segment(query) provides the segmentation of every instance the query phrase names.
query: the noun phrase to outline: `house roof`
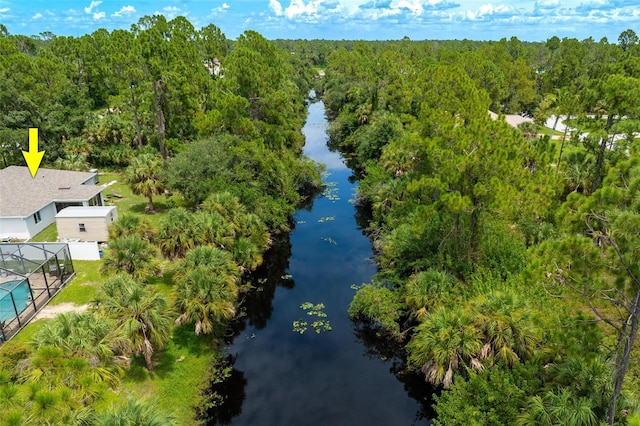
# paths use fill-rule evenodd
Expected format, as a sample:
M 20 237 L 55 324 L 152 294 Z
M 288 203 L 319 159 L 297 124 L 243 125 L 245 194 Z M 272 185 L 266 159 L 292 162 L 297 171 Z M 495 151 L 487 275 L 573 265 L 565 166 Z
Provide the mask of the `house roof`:
M 71 206 L 63 209 L 54 217 L 59 218 L 82 218 L 101 217 L 105 217 L 112 211 L 117 208 L 114 206 L 91 206 L 87 207 L 83 206 Z
M 32 178 L 28 168 L 24 166 L 10 166 L 0 171 L 0 217 L 28 217 L 52 202 L 74 202 L 85 201 L 100 193 L 105 187 L 93 185 L 94 172 L 79 172 L 39 168 L 36 177 Z

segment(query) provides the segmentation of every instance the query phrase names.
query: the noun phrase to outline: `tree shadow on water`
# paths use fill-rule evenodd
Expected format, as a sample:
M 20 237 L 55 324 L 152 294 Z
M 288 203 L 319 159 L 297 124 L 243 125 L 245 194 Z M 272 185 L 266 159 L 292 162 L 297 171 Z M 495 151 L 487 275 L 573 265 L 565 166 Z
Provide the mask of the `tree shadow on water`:
M 416 414 L 416 422 L 435 418 L 436 414 L 432 406 L 435 402 L 434 395 L 438 394 L 438 389 L 426 382 L 422 374 L 408 368 L 407 361 L 407 356 L 404 346 L 405 342 L 399 340 L 391 336 L 380 327 L 367 321 L 353 320 L 354 328 L 354 333 L 358 342 L 364 346 L 364 354 L 371 359 L 381 360 L 389 365 L 389 372 L 395 376 L 403 385 L 409 397 L 417 401 L 421 407 Z
M 246 397 L 245 389 L 247 382 L 243 372 L 232 367 L 235 361 L 233 357 L 227 356 L 218 367 L 218 371 L 213 376 L 211 380 L 211 384 L 207 392 L 207 402 L 204 406 L 199 408 L 198 418 L 206 425 L 227 425 L 231 422 L 233 418 L 241 414 L 242 410 L 242 405 Z
M 240 313 L 235 320 L 231 321 L 226 339 L 227 344 L 232 343 L 233 339 L 249 326 L 259 329 L 265 328 L 273 312 L 273 300 L 277 287 L 292 289 L 295 285 L 293 278 L 287 274 L 291 252 L 291 244 L 289 232 L 280 236 L 263 256 L 263 264 L 252 273 L 249 278 L 253 289 L 244 295 L 241 302 Z

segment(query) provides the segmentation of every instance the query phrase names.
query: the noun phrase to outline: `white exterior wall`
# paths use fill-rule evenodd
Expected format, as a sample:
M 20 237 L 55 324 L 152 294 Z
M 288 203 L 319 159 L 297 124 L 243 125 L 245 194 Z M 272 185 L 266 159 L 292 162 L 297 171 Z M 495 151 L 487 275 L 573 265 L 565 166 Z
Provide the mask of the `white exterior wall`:
M 53 202 L 48 205 L 39 211 L 40 213 L 41 221 L 36 224 L 33 215 L 30 216 L 24 219 L 27 224 L 28 229 L 30 234 L 28 238 L 34 237 L 36 235 L 47 227 L 55 222 L 55 215 L 57 214 L 55 206 Z
M 31 215 L 25 218 L 0 218 L 0 238 L 7 239 L 20 239 L 25 240 L 33 237 L 50 225 L 55 222 L 56 209 L 54 203 L 51 203 L 39 211 L 40 215 L 41 221 L 36 224 L 33 215 Z
M 83 242 L 67 241 L 71 257 L 74 260 L 100 260 L 100 256 L 99 249 L 97 242 Z
M 0 239 L 27 239 L 30 237 L 28 232 L 27 225 L 24 219 L 18 218 L 0 218 Z

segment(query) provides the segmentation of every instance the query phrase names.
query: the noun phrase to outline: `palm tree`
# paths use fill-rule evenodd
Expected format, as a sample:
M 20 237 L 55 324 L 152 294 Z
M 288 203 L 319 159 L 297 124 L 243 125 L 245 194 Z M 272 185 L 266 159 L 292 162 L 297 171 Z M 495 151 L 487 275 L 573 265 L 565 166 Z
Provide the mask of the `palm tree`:
M 215 323 L 232 318 L 235 314 L 235 306 L 238 290 L 234 282 L 223 275 L 214 273 L 211 269 L 203 266 L 198 266 L 185 273 L 180 279 L 176 292 L 176 306 L 181 314 L 176 321 L 176 326 L 186 322 L 195 323 L 195 331 L 198 335 L 202 333 L 207 334 L 212 331 Z
M 152 212 L 154 208 L 152 199 L 154 195 L 159 195 L 164 193 L 164 184 L 161 178 L 160 174 L 163 167 L 164 163 L 161 157 L 153 154 L 142 154 L 132 158 L 125 172 L 127 182 L 135 195 L 142 195 L 148 199 L 148 204 L 144 211 Z
M 122 213 L 115 222 L 110 225 L 109 230 L 109 238 L 111 241 L 123 236 L 129 236 L 127 235 L 138 234 L 144 241 L 152 241 L 154 234 L 154 232 L 149 222 L 144 218 L 138 215 L 130 213 Z
M 91 365 L 85 358 L 73 356 L 62 349 L 50 346 L 42 346 L 29 358 L 27 363 L 22 363 L 21 367 L 22 371 L 21 380 L 29 383 L 31 394 L 27 398 L 40 403 L 38 415 L 46 415 L 49 408 L 58 405 L 57 414 L 69 415 L 71 411 L 83 406 L 91 406 L 94 401 L 100 397 L 105 385 L 115 386 L 118 382 L 118 376 L 107 368 Z
M 113 320 L 99 316 L 92 312 L 76 313 L 71 312 L 60 314 L 40 327 L 32 339 L 31 345 L 37 349 L 46 346 L 60 348 L 70 355 L 83 357 L 88 360 L 91 366 L 103 365 L 109 367 L 114 366 L 118 368 L 128 365 L 128 356 L 131 352 L 128 340 L 115 328 Z
M 213 329 L 214 323 L 229 319 L 235 315 L 235 304 L 238 292 L 239 269 L 230 253 L 215 247 L 205 246 L 200 246 L 188 252 L 185 258 L 178 264 L 174 278 L 178 285 L 176 293 L 176 304 L 181 314 L 175 323 L 180 324 L 186 322 L 195 323 L 196 333 L 209 334 Z
M 97 309 L 109 318 L 115 321 L 117 329 L 129 340 L 130 346 L 136 355 L 143 354 L 148 370 L 153 370 L 152 356 L 155 350 L 163 347 L 170 337 L 171 329 L 170 314 L 166 298 L 160 294 L 147 288 L 127 275 L 120 274 L 103 283 L 99 294 L 94 304 Z
M 184 256 L 188 250 L 193 248 L 202 242 L 203 234 L 196 226 L 193 215 L 183 208 L 176 208 L 168 211 L 166 215 L 161 219 L 158 232 L 156 235 L 155 240 L 163 255 L 171 259 Z
M 236 224 L 238 228 L 238 234 L 248 238 L 257 246 L 260 251 L 264 251 L 271 245 L 270 237 L 267 226 L 261 218 L 255 214 L 249 212 L 249 214 L 238 216 L 236 220 Z
M 411 276 L 405 285 L 405 302 L 414 312 L 417 317 L 422 317 L 429 311 L 439 306 L 450 297 L 455 285 L 455 278 L 449 274 L 445 272 L 432 269 Z
M 472 301 L 472 310 L 474 314 L 476 327 L 483 334 L 484 345 L 478 357 L 482 360 L 493 357 L 511 366 L 521 359 L 528 359 L 532 355 L 538 340 L 537 335 L 538 328 L 533 324 L 531 310 L 522 299 L 512 292 L 507 291 L 480 295 Z
M 218 192 L 210 195 L 201 205 L 202 210 L 209 212 L 213 212 L 215 211 L 219 213 L 225 218 L 235 223 L 234 219 L 246 214 L 246 208 L 240 201 L 238 197 L 228 192 Z
M 236 234 L 233 224 L 216 211 L 210 212 L 201 211 L 195 214 L 195 222 L 201 233 L 203 242 L 209 244 L 222 248 L 231 247 Z
M 200 267 L 208 268 L 212 274 L 221 276 L 230 283 L 235 285 L 238 281 L 239 277 L 239 270 L 238 266 L 234 261 L 232 256 L 229 252 L 216 247 L 206 246 L 199 246 L 187 252 L 185 258 L 179 262 L 176 268 L 175 280 L 179 282 L 187 275 L 190 270 Z
M 148 241 L 144 241 L 140 236 L 136 234 L 120 237 L 109 243 L 109 247 L 101 265 L 100 270 L 105 275 L 112 271 L 121 272 L 125 272 L 138 279 L 142 279 L 148 275 L 157 275 L 160 270 L 155 247 L 151 245 Z
M 445 389 L 449 388 L 453 381 L 453 374 L 463 365 L 467 365 L 476 370 L 480 370 L 484 368 L 477 357 L 482 347 L 482 335 L 475 325 L 473 316 L 462 309 L 443 306 L 432 313 L 416 328 L 416 332 L 412 339 L 407 346 L 409 353 L 409 363 L 415 367 L 420 368 L 425 375 L 426 380 L 436 385 L 442 384 Z
M 237 238 L 233 244 L 233 255 L 235 260 L 240 266 L 243 271 L 252 271 L 262 264 L 263 260 L 262 254 L 263 252 L 250 238 L 244 237 Z
M 593 157 L 589 156 L 585 153 L 575 152 L 577 153 L 571 153 L 567 158 L 567 166 L 564 177 L 566 182 L 566 187 L 573 192 L 585 193 L 590 190 L 594 172 L 594 162 Z
M 597 426 L 602 424 L 593 411 L 593 408 L 588 398 L 575 396 L 568 388 L 561 388 L 563 389 L 547 391 L 543 396 L 537 395 L 531 398 L 525 412 L 519 417 L 516 423 L 519 426 L 550 426 L 561 425 L 584 426 Z
M 113 404 L 107 411 L 97 414 L 92 424 L 96 426 L 123 426 L 127 425 L 144 426 L 174 426 L 178 424 L 173 416 L 165 412 L 154 402 L 129 396 L 126 400 L 124 404 Z

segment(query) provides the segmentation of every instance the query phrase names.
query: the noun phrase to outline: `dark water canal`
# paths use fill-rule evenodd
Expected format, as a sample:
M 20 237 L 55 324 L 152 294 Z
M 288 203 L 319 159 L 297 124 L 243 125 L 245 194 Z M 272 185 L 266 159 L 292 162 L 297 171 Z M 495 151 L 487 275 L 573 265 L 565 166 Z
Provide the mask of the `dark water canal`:
M 317 102 L 309 105 L 309 115 L 303 131 L 306 137 L 305 155 L 326 165 L 326 191 L 314 200 L 311 206 L 296 212 L 296 228 L 268 252 L 264 263 L 254 278 L 261 289 L 252 293 L 244 302 L 245 316 L 238 321 L 235 332 L 226 351 L 235 361 L 231 379 L 217 390 L 228 400 L 221 409 L 212 414 L 209 424 L 256 425 L 380 425 L 391 426 L 428 424 L 430 390 L 418 376 L 407 374 L 397 348 L 385 342 L 376 331 L 351 321 L 346 311 L 355 292 L 353 286 L 368 282 L 375 271 L 370 243 L 358 222 L 362 220 L 353 203 L 356 185 L 350 181 L 351 172 L 338 154 L 327 149 L 327 123 L 323 103 Z M 304 303 L 313 304 L 315 308 L 302 309 Z

